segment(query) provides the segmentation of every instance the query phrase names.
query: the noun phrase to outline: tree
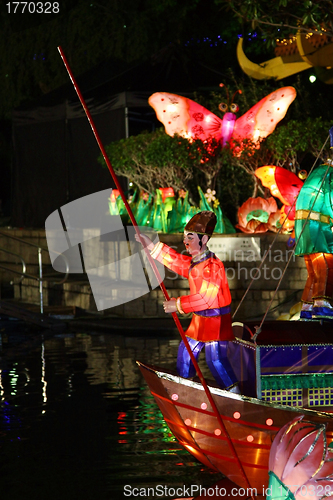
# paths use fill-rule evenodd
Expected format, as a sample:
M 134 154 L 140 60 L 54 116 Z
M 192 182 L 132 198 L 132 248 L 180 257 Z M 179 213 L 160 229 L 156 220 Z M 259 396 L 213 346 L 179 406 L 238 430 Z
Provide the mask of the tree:
M 226 40 L 233 39 L 235 45 L 236 23 L 233 31 L 226 19 L 219 19 L 219 6 L 205 0 L 158 0 L 89 0 L 60 0 L 59 5 L 59 12 L 51 14 L 21 14 L 22 4 L 15 13 L 8 13 L 8 7 L 4 6 L 0 13 L 1 36 L 0 43 L 0 116 L 9 116 L 12 109 L 25 101 L 32 100 L 69 82 L 68 77 L 56 47 L 61 45 L 76 77 L 110 59 L 119 66 L 119 72 L 123 72 L 129 65 L 153 58 L 155 62 L 161 59 L 165 62 L 165 71 L 170 70 L 173 57 L 179 57 L 182 61 L 183 71 L 186 71 L 186 63 L 190 54 L 194 51 L 198 61 L 204 61 L 206 65 L 213 64 L 216 69 L 221 66 L 219 60 L 227 61 L 230 53 L 234 59 L 234 52 L 225 45 Z M 124 87 L 129 88 L 132 82 L 125 82 Z M 217 72 L 217 85 L 220 78 Z M 113 78 L 116 72 L 111 71 Z
M 192 198 L 196 197 L 197 185 L 201 185 L 204 189 L 215 189 L 217 180 L 221 170 L 231 163 L 232 154 L 229 148 L 223 148 L 220 142 L 214 140 L 205 143 L 199 139 L 190 142 L 185 138 L 179 136 L 169 137 L 161 127 L 155 132 L 146 132 L 112 143 L 105 148 L 117 175 L 123 175 L 135 183 L 139 188 L 152 194 L 160 187 L 173 187 L 176 191 L 185 189 L 191 192 Z M 99 161 L 104 165 L 104 158 L 100 154 Z
M 290 34 L 294 34 L 298 31 L 305 33 L 312 33 L 325 34 L 332 39 L 333 35 L 333 0 L 276 0 L 272 3 L 265 0 L 215 0 L 215 3 L 228 12 L 232 12 L 234 16 L 240 23 L 244 30 L 258 30 L 261 34 L 262 38 L 270 45 L 274 46 L 277 38 L 288 38 Z
M 305 170 L 309 171 L 315 164 L 324 163 L 328 158 L 330 154 L 328 136 L 328 132 L 331 125 L 331 121 L 325 121 L 320 118 L 306 118 L 304 121 L 290 120 L 280 125 L 273 134 L 261 142 L 260 149 L 255 149 L 252 153 L 247 149 L 238 157 L 234 158 L 235 166 L 244 171 L 252 177 L 253 185 L 253 191 L 252 196 L 258 196 L 258 190 L 262 193 L 265 191 L 255 177 L 255 170 L 260 167 L 267 165 L 274 165 L 282 167 L 297 174 L 301 170 Z

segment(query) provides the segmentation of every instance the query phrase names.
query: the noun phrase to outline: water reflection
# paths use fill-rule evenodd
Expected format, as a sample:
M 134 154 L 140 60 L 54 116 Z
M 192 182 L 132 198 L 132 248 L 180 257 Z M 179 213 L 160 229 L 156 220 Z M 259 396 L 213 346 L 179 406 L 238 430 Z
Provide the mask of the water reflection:
M 158 485 L 181 486 L 195 484 L 210 485 L 221 477 L 198 463 L 178 445 L 165 423 L 136 365 L 136 359 L 165 368 L 174 368 L 179 338 L 158 338 L 89 333 L 73 333 L 58 335 L 10 332 L 1 334 L 0 353 L 0 498 L 14 500 L 54 500 L 98 500 L 124 498 L 124 486 L 139 487 L 154 487 Z M 160 494 L 157 498 L 171 498 Z

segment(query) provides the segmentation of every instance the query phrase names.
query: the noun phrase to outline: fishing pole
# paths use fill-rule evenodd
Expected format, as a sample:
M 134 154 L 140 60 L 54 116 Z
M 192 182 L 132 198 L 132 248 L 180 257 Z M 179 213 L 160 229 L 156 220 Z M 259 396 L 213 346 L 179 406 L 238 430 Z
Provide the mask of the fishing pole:
M 141 237 L 137 222 L 117 177 L 112 166 L 102 142 L 100 138 L 89 110 L 72 72 L 62 48 L 58 46 L 58 50 L 84 110 L 104 159 L 115 184 L 123 201 L 133 226 L 143 245 L 147 257 L 166 300 L 170 300 L 169 296 L 156 265 Z M 220 426 L 224 431 L 229 447 L 233 454 L 248 488 L 250 488 L 250 484 L 244 470 L 233 444 L 224 424 L 208 386 L 195 358 L 192 352 L 179 319 L 176 313 L 171 313 L 178 330 L 187 350 L 213 410 Z

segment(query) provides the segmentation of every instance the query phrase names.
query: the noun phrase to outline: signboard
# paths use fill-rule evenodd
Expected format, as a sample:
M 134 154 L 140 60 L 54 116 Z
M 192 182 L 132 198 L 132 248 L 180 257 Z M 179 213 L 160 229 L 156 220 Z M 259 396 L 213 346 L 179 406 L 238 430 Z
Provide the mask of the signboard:
M 244 238 L 240 237 L 214 237 L 209 240 L 208 245 L 209 249 L 222 261 L 243 261 L 252 262 L 261 260 L 260 241 L 260 237 L 248 237 Z

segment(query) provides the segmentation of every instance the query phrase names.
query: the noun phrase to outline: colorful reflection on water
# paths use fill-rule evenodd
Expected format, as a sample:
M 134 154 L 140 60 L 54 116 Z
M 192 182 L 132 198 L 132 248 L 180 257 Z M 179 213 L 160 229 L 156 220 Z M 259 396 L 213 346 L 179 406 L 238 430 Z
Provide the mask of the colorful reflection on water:
M 129 485 L 128 491 L 145 492 L 147 488 L 160 486 L 159 491 L 173 491 L 165 488 L 189 486 L 193 484 L 211 485 L 221 477 L 195 461 L 176 441 L 170 432 L 147 387 L 136 364 L 136 359 L 164 368 L 174 368 L 179 338 L 147 338 L 95 333 L 73 333 L 56 335 L 27 332 L 0 332 L 0 500 L 11 500 L 94 500 L 136 498 L 124 494 L 124 486 Z M 160 493 L 156 498 L 171 498 Z

